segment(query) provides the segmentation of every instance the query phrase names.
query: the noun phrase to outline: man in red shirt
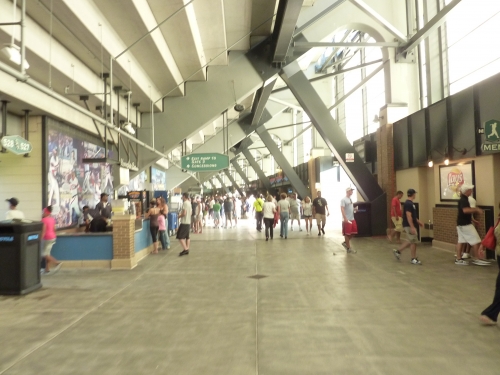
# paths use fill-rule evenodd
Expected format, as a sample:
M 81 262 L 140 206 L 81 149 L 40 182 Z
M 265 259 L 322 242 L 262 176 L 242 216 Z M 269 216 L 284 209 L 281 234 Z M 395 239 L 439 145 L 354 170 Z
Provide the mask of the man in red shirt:
M 395 236 L 399 244 L 400 242 L 400 235 L 403 230 L 402 221 L 401 203 L 400 200 L 403 195 L 403 191 L 398 191 L 395 197 L 393 197 L 391 204 L 391 218 L 395 228 L 389 228 L 387 231 L 387 236 L 389 241 L 392 242 Z

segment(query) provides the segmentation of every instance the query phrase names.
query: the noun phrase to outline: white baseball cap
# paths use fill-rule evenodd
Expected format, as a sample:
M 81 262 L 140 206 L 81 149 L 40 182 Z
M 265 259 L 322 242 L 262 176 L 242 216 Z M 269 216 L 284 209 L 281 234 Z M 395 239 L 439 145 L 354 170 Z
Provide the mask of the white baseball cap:
M 346 187 L 346 192 L 352 191 L 356 189 L 353 189 L 355 188 L 349 187 L 347 189 Z
M 474 189 L 474 185 L 469 184 L 465 183 L 460 187 L 461 194 L 462 193 L 464 193 L 468 191 L 469 190 L 470 190 Z

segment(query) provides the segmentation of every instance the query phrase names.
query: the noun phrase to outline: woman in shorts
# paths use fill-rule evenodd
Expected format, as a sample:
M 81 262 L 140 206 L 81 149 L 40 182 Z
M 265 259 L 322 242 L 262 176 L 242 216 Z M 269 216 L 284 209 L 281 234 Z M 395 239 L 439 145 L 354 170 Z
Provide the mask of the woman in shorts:
M 306 196 L 304 200 L 303 205 L 303 214 L 305 218 L 305 222 L 307 235 L 311 235 L 312 223 L 312 207 L 313 209 L 312 203 L 310 197 Z
M 55 258 L 51 255 L 51 250 L 56 241 L 56 234 L 55 229 L 56 223 L 55 218 L 51 216 L 52 210 L 52 206 L 47 206 L 49 207 L 44 208 L 42 218 L 43 227 L 41 235 L 42 241 L 43 256 L 45 259 L 45 269 L 44 274 L 52 274 L 58 271 L 62 264 L 62 262 L 60 262 Z M 55 264 L 55 267 L 53 271 L 50 271 L 50 266 Z
M 152 254 L 158 254 L 158 244 L 159 236 L 158 238 L 159 228 L 158 217 L 160 214 L 160 209 L 156 205 L 156 201 L 152 200 L 150 203 L 150 207 L 145 216 L 145 217 L 150 219 L 150 231 L 152 239 L 153 245 L 153 249 Z

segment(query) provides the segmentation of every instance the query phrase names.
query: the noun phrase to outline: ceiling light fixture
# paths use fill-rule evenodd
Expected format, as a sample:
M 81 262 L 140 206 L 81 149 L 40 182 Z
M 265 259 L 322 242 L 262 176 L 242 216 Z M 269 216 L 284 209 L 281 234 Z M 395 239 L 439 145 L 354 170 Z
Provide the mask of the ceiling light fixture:
M 135 134 L 135 130 L 131 122 L 126 122 L 123 126 L 122 128 L 128 132 L 129 134 L 133 135 Z
M 4 44 L 4 47 L 0 50 L 2 54 L 12 62 L 16 64 L 17 65 L 21 65 L 21 58 L 20 47 L 12 43 L 10 44 Z M 29 68 L 29 64 L 25 58 L 24 65 L 24 69 L 28 69 Z

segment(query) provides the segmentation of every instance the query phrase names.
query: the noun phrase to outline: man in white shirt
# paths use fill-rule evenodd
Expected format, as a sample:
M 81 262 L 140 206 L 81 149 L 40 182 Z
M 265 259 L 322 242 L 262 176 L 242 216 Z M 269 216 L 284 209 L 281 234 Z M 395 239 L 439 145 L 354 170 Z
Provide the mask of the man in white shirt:
M 301 205 L 300 201 L 295 193 L 294 193 L 289 197 L 290 209 L 290 210 L 291 231 L 293 231 L 293 224 L 294 220 L 297 220 L 300 232 L 301 230 L 302 232 L 300 218 L 301 220 Z
M 191 224 L 192 208 L 191 201 L 187 192 L 185 192 L 182 197 L 183 201 L 181 212 L 179 215 L 180 223 L 177 233 L 176 237 L 179 241 L 183 249 L 179 254 L 179 256 L 187 255 L 189 254 L 190 236 L 190 228 Z
M 6 220 L 19 219 L 24 219 L 25 217 L 23 212 L 18 210 L 17 211 L 17 206 L 19 203 L 18 199 L 14 198 L 7 199 L 6 201 L 9 202 L 9 211 L 7 211 L 6 216 Z

